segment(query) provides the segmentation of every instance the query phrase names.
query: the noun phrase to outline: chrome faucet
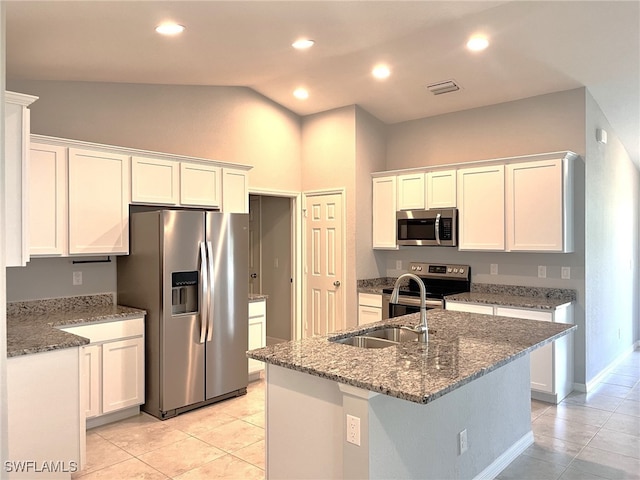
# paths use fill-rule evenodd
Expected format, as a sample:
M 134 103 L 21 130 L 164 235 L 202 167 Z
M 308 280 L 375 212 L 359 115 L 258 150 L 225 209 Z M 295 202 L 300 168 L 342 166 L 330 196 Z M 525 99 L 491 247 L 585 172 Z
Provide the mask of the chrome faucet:
M 428 330 L 427 319 L 426 296 L 426 290 L 423 281 L 416 275 L 412 273 L 406 273 L 399 276 L 396 281 L 389 302 L 392 303 L 398 303 L 399 289 L 400 283 L 402 279 L 407 278 L 413 279 L 418 284 L 420 291 L 420 323 L 413 327 L 401 327 L 403 328 L 420 334 L 419 340 L 424 343 L 428 343 Z

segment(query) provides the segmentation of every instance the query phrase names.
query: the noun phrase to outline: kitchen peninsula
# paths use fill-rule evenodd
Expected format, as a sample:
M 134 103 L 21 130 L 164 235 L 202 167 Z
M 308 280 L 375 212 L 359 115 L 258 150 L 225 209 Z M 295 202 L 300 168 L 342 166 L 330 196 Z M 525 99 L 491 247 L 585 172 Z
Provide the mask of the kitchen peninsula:
M 416 324 L 418 313 L 349 329 L 334 334 L 274 345 L 249 352 L 248 357 L 267 363 L 266 460 L 268 478 L 492 478 L 533 442 L 530 418 L 529 354 L 534 349 L 568 334 L 577 326 L 442 310 L 429 311 L 429 343 L 405 342 L 383 348 L 369 349 L 342 344 L 338 340 L 385 327 Z

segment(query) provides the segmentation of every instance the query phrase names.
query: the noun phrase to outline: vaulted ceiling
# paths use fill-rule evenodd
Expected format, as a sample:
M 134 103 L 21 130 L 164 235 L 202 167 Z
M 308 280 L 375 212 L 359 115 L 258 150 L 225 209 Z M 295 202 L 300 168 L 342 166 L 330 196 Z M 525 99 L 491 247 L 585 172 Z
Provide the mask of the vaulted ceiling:
M 394 123 L 585 86 L 596 100 L 640 169 L 640 1 L 622 1 L 377 1 L 25 1 L 8 0 L 6 4 L 7 78 L 47 80 L 247 86 L 302 116 L 356 103 L 385 123 Z M 161 37 L 153 27 L 170 19 L 187 27 L 179 37 Z M 457 92 L 434 96 L 425 85 L 453 79 L 461 88 Z M 464 47 L 469 37 L 479 32 L 487 36 L 491 45 L 483 52 L 470 52 Z M 386 80 L 374 80 L 370 71 L 378 62 L 388 65 L 392 73 Z M 293 50 L 291 43 L 302 36 L 315 40 L 315 46 L 305 51 Z M 291 93 L 300 85 L 310 91 L 307 100 L 296 99 Z

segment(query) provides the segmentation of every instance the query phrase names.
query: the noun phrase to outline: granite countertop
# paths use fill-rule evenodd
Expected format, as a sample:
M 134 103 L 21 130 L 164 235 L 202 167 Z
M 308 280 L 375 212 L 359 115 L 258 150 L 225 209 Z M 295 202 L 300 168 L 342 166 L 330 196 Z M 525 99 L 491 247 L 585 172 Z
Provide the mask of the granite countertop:
M 326 336 L 318 336 L 302 340 L 277 344 L 247 352 L 248 357 L 257 360 L 421 404 L 426 404 L 549 342 L 577 328 L 573 325 L 432 309 L 429 313 L 429 345 L 411 341 L 381 349 L 368 349 L 332 342 L 328 338 L 339 339 L 385 326 L 411 325 L 418 322 L 420 314 L 412 314 L 345 330 Z
M 88 339 L 61 330 L 56 327 L 127 319 L 138 317 L 145 314 L 144 310 L 123 306 L 113 305 L 113 295 L 107 294 L 34 301 L 11 303 L 7 305 L 7 356 L 12 357 L 80 346 L 90 343 Z
M 570 303 L 576 300 L 576 290 L 564 289 L 490 284 L 473 284 L 470 292 L 446 296 L 444 300 L 481 304 L 489 304 L 510 307 L 534 309 L 551 310 L 565 304 Z

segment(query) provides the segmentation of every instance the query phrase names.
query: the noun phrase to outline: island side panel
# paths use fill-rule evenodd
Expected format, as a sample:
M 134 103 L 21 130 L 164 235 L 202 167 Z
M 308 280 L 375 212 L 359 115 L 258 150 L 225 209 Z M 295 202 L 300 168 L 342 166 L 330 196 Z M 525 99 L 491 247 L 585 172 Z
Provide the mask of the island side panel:
M 299 479 L 342 478 L 343 452 L 342 435 L 343 431 L 342 408 L 342 395 L 336 382 L 270 364 L 266 364 L 266 463 L 267 479 Z
M 379 394 L 369 400 L 369 478 L 409 478 L 432 479 L 453 478 L 470 479 L 491 471 L 495 475 L 507 465 L 505 457 L 513 457 L 523 451 L 532 441 L 530 410 L 529 355 L 527 354 L 425 405 L 418 404 Z M 467 429 L 468 449 L 463 455 L 459 453 L 459 432 Z

